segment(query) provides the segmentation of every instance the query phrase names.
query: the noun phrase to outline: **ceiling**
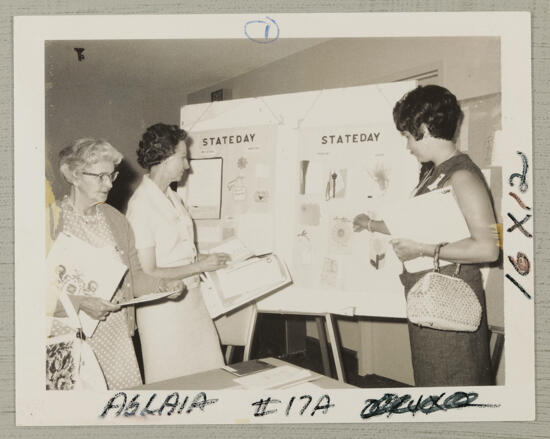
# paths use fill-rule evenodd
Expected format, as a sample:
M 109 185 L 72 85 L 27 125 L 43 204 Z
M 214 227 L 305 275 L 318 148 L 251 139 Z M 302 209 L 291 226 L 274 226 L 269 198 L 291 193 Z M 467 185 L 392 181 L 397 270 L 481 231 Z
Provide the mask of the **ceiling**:
M 269 44 L 258 44 L 247 39 L 199 40 L 96 40 L 74 41 L 47 41 L 45 54 L 46 80 L 51 85 L 70 77 L 72 81 L 79 78 L 88 84 L 95 83 L 141 87 L 176 85 L 189 93 L 202 89 L 261 67 L 273 62 L 327 41 L 326 39 L 279 39 Z M 79 61 L 75 48 L 83 48 L 84 59 Z

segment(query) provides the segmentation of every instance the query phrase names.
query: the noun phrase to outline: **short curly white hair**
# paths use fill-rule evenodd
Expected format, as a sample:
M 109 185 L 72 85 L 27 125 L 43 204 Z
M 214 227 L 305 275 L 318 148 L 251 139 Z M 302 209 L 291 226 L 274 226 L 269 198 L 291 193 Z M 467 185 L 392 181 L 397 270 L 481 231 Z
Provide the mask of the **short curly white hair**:
M 70 145 L 61 150 L 59 154 L 60 162 L 60 169 L 65 178 L 70 182 L 69 173 L 79 172 L 87 166 L 92 165 L 100 161 L 110 161 L 116 166 L 122 161 L 123 155 L 107 141 L 102 139 L 86 138 L 82 138 L 76 140 Z

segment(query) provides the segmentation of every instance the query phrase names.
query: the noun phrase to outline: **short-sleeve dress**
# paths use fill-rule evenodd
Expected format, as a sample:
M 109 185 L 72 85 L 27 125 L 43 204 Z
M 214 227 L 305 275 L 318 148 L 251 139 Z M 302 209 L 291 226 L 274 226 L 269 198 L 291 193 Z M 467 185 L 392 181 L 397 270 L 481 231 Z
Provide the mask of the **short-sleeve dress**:
M 482 307 L 482 319 L 478 330 L 474 332 L 465 332 L 447 331 L 421 327 L 410 322 L 408 324 L 413 367 L 416 386 L 426 387 L 433 386 L 470 386 L 489 385 L 493 384 L 493 375 L 491 369 L 489 346 L 489 337 L 484 288 L 479 264 L 461 264 L 460 276 L 474 291 Z M 466 154 L 459 154 L 449 159 L 433 169 L 432 173 L 418 189 L 415 195 L 420 195 L 430 191 L 430 187 L 443 187 L 453 173 L 459 170 L 466 170 L 482 181 L 487 191 L 489 190 L 481 171 Z M 411 273 L 404 271 L 400 276 L 407 295 L 416 282 L 425 275 L 427 271 Z M 441 273 L 450 275 L 455 272 L 456 264 L 451 264 L 441 268 Z
M 224 365 L 219 338 L 213 322 L 209 315 L 200 292 L 198 274 L 184 279 L 188 291 L 177 300 L 164 300 L 145 306 L 137 307 L 137 322 L 142 348 L 146 384 L 220 367 Z M 134 231 L 137 249 L 154 247 L 158 267 L 175 267 L 195 263 L 197 256 L 194 240 L 193 222 L 180 197 L 169 186 L 165 194 L 146 174 L 129 201 L 127 213 L 127 217 Z

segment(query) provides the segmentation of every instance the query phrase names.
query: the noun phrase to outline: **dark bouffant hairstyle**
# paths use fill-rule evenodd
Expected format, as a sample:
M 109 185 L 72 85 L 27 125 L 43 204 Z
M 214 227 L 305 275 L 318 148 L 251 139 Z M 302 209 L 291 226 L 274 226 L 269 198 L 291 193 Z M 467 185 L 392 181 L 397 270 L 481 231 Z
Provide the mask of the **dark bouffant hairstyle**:
M 179 142 L 187 139 L 187 132 L 175 125 L 170 125 L 158 123 L 149 127 L 142 137 L 137 151 L 138 159 L 138 163 L 145 169 L 150 170 L 152 166 L 160 163 L 167 158 L 173 155 Z
M 420 86 L 404 95 L 395 105 L 393 111 L 393 116 L 395 124 L 398 130 L 402 132 L 407 131 L 417 140 L 421 140 L 424 136 L 420 125 L 425 124 L 431 136 L 447 140 L 453 140 L 462 119 L 462 111 L 454 94 L 445 88 L 437 85 L 427 85 L 425 86 Z

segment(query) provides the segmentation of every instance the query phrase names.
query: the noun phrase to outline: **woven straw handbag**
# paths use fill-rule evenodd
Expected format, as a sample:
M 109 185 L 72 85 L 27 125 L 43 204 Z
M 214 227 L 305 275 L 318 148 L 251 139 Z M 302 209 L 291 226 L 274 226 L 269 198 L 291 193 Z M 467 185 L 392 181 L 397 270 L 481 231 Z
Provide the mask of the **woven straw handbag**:
M 421 278 L 411 289 L 407 298 L 407 314 L 409 321 L 417 325 L 441 330 L 475 332 L 480 325 L 482 310 L 479 300 L 468 284 L 458 277 L 460 266 L 458 263 L 454 275 L 450 276 L 440 273 L 439 262 L 439 250 L 443 244 L 438 244 L 434 253 L 434 270 Z

